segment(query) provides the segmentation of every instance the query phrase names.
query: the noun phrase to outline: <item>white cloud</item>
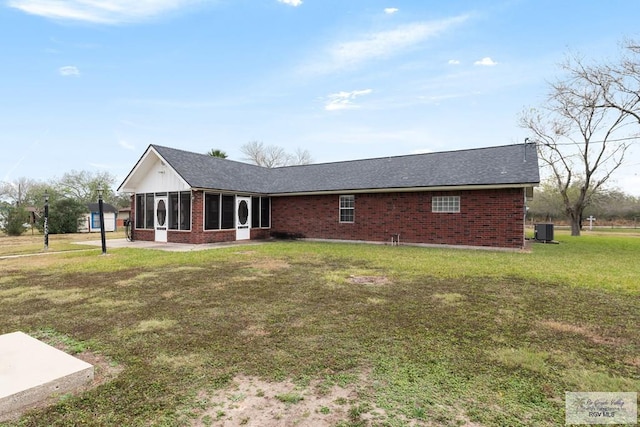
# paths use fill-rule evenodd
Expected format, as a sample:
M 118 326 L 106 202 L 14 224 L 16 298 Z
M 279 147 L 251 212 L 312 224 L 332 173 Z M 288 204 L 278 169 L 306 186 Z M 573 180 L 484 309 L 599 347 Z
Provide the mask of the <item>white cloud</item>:
M 466 21 L 469 17 L 464 15 L 437 21 L 419 22 L 402 25 L 392 30 L 364 34 L 352 40 L 336 43 L 326 49 L 324 57 L 302 68 L 303 71 L 319 74 L 329 73 L 354 68 L 368 61 L 387 58 L 401 53 Z
M 303 1 L 301 0 L 278 0 L 279 3 L 281 3 L 289 5 L 295 7 L 302 5 Z
M 498 63 L 494 61 L 489 57 L 485 57 L 480 60 L 474 62 L 474 65 L 485 66 L 494 66 L 498 64 Z
M 460 61 L 456 59 L 450 59 L 448 62 L 449 65 L 459 65 L 460 63 Z
M 390 8 L 385 8 L 384 11 L 387 14 L 394 14 L 398 12 L 399 10 L 398 8 L 388 7 Z
M 79 69 L 75 66 L 62 66 L 64 67 L 60 67 L 58 71 L 61 76 L 76 76 L 80 75 L 80 73 Z
M 426 148 L 422 148 L 420 149 L 416 149 L 411 152 L 411 154 L 424 154 L 433 153 L 434 151 L 434 150 Z
M 118 142 L 119 145 L 123 148 L 129 150 L 135 150 L 136 146 L 123 139 L 119 139 Z
M 363 95 L 367 95 L 373 92 L 372 89 L 366 89 L 362 90 L 357 90 L 349 92 L 343 91 L 336 93 L 328 95 L 328 99 L 325 104 L 325 110 L 330 111 L 334 111 L 338 110 L 358 108 L 358 107 L 354 102 L 355 98 Z
M 116 24 L 141 21 L 158 16 L 163 13 L 193 4 L 198 3 L 198 0 L 71 0 L 64 1 L 53 0 L 8 0 L 8 6 L 22 11 L 26 13 L 45 17 L 50 19 L 65 20 L 72 20 L 103 24 Z

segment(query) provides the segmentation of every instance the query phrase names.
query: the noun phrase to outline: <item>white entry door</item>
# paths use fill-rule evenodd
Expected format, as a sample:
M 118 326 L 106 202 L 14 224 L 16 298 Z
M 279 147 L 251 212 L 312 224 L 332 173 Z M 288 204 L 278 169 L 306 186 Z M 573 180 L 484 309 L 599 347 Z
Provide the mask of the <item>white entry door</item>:
M 250 239 L 251 212 L 251 208 L 250 204 L 251 202 L 251 197 L 236 197 L 236 240 L 245 240 Z
M 154 223 L 155 229 L 155 241 L 160 242 L 167 242 L 167 196 L 160 197 L 156 196 L 155 201 L 155 219 Z

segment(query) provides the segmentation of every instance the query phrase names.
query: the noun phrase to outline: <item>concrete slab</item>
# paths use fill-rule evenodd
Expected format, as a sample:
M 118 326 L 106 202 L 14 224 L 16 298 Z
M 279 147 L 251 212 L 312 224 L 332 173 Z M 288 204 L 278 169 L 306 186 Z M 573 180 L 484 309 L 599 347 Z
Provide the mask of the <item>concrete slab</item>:
M 14 332 L 0 336 L 0 421 L 18 417 L 22 411 L 56 396 L 71 392 L 91 382 L 94 376 L 94 368 L 91 364 L 87 363 L 42 342 L 22 332 Z

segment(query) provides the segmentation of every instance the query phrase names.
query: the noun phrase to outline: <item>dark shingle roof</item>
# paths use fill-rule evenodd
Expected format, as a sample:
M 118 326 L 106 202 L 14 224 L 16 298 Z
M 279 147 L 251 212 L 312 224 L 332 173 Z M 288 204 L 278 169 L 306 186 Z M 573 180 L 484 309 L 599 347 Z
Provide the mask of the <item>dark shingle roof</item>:
M 519 144 L 473 149 L 319 164 L 283 167 L 270 169 L 253 165 L 155 145 L 152 146 L 189 185 L 196 188 L 207 188 L 243 192 L 279 194 L 332 191 L 400 189 L 406 188 L 490 185 L 515 185 L 539 183 L 539 170 L 535 144 Z
M 214 157 L 207 154 L 202 154 L 156 145 L 151 145 L 164 159 L 191 187 L 246 192 L 267 193 L 270 174 L 270 169 L 250 164 Z
M 107 203 L 103 203 L 103 212 L 117 213 L 117 209 L 112 205 Z M 99 203 L 97 202 L 93 202 L 91 203 L 87 203 L 87 207 L 90 213 L 91 212 L 98 212 L 99 210 Z

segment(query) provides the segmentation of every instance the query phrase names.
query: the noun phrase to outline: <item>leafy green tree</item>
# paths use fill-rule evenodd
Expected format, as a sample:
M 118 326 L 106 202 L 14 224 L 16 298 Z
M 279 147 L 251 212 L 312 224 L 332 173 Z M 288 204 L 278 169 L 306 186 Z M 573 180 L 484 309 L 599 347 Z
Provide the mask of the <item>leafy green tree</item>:
M 107 172 L 73 171 L 64 174 L 63 177 L 54 184 L 58 192 L 66 197 L 75 199 L 82 203 L 96 202 L 98 199 L 98 190 L 103 189 L 103 199 L 105 203 L 109 203 L 117 197 L 112 189 L 116 182 L 116 177 Z
M 49 208 L 49 234 L 55 234 L 78 233 L 78 221 L 87 211 L 86 204 L 72 198 L 66 198 L 54 198 L 50 199 Z M 37 224 L 39 230 L 43 231 L 44 215 L 40 215 Z
M 29 215 L 26 209 L 20 205 L 17 206 L 13 205 L 5 205 L 0 213 L 0 229 L 10 236 L 19 236 L 24 233 L 25 229 L 24 224 L 29 221 Z

